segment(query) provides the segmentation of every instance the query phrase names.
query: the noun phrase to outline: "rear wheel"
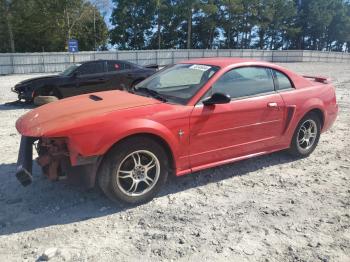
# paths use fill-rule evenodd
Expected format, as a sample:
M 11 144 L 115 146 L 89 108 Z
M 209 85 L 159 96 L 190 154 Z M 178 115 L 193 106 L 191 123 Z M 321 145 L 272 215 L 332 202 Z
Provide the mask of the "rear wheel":
M 299 122 L 298 126 L 295 131 L 289 151 L 292 155 L 299 157 L 306 157 L 310 155 L 315 149 L 318 143 L 320 136 L 321 129 L 321 125 L 320 120 L 317 114 L 313 113 L 309 113 Z
M 113 201 L 120 201 L 131 204 L 138 204 L 150 201 L 158 192 L 167 179 L 168 173 L 168 167 L 169 163 L 167 155 L 163 147 L 158 143 L 152 139 L 147 137 L 135 137 L 122 142 L 113 148 L 106 156 L 99 171 L 98 180 L 99 185 L 105 194 Z

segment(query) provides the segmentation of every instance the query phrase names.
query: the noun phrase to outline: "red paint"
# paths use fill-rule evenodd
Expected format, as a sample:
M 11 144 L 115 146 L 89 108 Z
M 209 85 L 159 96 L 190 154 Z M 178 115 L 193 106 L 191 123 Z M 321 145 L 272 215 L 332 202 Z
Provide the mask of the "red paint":
M 19 119 L 16 124 L 17 129 L 23 136 L 42 137 L 63 137 L 67 139 L 72 165 L 76 163 L 77 156 L 97 156 L 106 154 L 111 147 L 119 141 L 131 135 L 147 133 L 157 136 L 167 143 L 172 152 L 176 168 L 176 174 L 181 175 L 206 168 L 284 149 L 289 147 L 293 133 L 298 123 L 305 114 L 311 110 L 318 109 L 322 111 L 324 116 L 323 132 L 329 129 L 336 118 L 338 109 L 333 86 L 304 78 L 282 67 L 269 63 L 250 60 L 226 58 L 191 59 L 182 63 L 193 63 L 215 65 L 221 68 L 193 98 L 186 106 L 163 103 L 157 100 L 120 91 L 101 92 L 94 94 L 104 99 L 100 101 L 91 100 L 87 94 L 66 99 L 43 106 L 31 111 Z M 295 86 L 295 90 L 230 101 L 232 103 L 212 106 L 196 105 L 198 101 L 219 77 L 231 69 L 243 66 L 259 66 L 268 67 L 281 71 L 289 77 Z M 277 103 L 277 108 L 268 107 L 268 103 Z M 180 129 L 184 132 L 183 136 L 179 136 Z
M 262 97 L 256 97 L 233 101 L 228 104 L 217 105 L 212 107 L 204 106 L 196 106 L 193 111 L 190 121 L 191 129 L 190 141 L 191 145 L 191 166 L 205 165 L 209 162 L 214 162 L 259 152 L 273 146 L 279 142 L 284 126 L 284 102 L 279 94 L 272 94 Z M 267 106 L 271 102 L 277 102 L 280 109 L 276 110 Z

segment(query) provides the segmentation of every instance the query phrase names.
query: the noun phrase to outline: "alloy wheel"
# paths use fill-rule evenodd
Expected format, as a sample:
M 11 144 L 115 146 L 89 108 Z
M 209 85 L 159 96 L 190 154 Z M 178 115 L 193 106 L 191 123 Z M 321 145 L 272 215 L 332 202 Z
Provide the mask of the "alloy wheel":
M 160 163 L 158 159 L 152 152 L 145 150 L 140 150 L 131 153 L 124 158 L 121 162 L 117 171 L 116 178 L 116 182 L 118 187 L 122 192 L 128 196 L 140 196 L 145 194 L 151 190 L 156 184 L 159 178 L 160 172 Z
M 315 143 L 317 136 L 317 125 L 315 121 L 311 119 L 307 119 L 309 120 L 304 121 L 300 127 L 298 132 L 297 139 L 297 145 L 301 151 L 305 152 L 310 150 L 313 146 Z

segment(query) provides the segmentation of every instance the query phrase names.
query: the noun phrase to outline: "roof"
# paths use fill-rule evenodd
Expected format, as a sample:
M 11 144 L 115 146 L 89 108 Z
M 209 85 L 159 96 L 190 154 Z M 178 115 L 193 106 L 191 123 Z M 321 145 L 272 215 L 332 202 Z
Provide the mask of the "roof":
M 183 61 L 180 63 L 203 64 L 215 66 L 225 67 L 233 64 L 244 63 L 263 63 L 263 62 L 258 60 L 252 59 L 239 58 L 231 57 L 214 57 L 210 58 L 199 58 Z
M 209 58 L 197 58 L 183 61 L 179 63 L 192 64 L 201 64 L 213 66 L 217 66 L 221 68 L 228 68 L 244 66 L 259 66 L 271 68 L 279 71 L 287 75 L 291 78 L 294 83 L 298 83 L 298 86 L 306 86 L 310 84 L 310 80 L 305 82 L 305 78 L 300 76 L 288 69 L 276 64 L 264 61 L 254 59 L 246 58 L 224 57 L 213 57 Z

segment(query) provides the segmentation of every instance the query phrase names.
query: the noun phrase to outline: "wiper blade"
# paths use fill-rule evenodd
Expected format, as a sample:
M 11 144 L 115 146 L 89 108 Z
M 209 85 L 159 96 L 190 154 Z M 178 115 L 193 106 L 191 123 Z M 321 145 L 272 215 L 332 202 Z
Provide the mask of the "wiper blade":
M 167 99 L 162 95 L 158 92 L 152 89 L 147 88 L 143 87 L 139 87 L 141 88 L 134 89 L 135 92 L 139 91 L 147 94 L 151 96 L 152 97 L 164 102 L 167 102 Z

